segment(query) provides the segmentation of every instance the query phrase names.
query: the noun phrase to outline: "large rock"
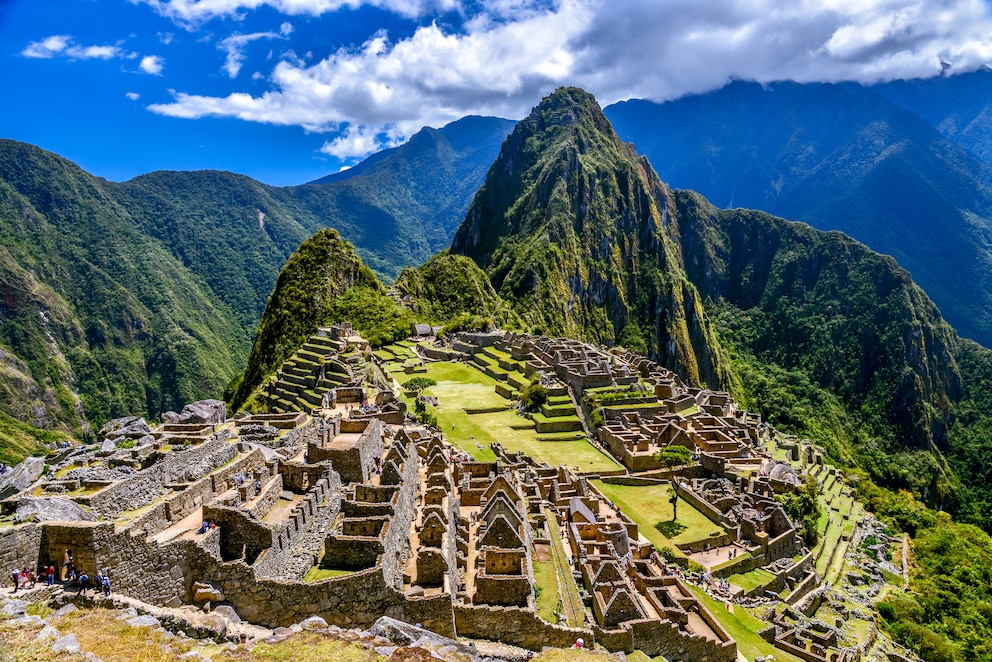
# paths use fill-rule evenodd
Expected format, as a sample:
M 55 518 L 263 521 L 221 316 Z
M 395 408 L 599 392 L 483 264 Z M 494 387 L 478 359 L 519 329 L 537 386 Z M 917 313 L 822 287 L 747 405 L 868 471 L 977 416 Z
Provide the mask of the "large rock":
M 22 497 L 19 502 L 15 512 L 14 518 L 16 522 L 33 521 L 39 522 L 50 521 L 96 521 L 96 517 L 84 509 L 75 501 L 62 497 Z
M 139 615 L 127 619 L 126 622 L 130 627 L 160 627 L 161 625 L 160 621 L 155 617 L 150 615 Z
M 221 424 L 225 423 L 227 414 L 226 405 L 223 401 L 217 400 L 203 400 L 186 405 L 179 415 L 178 423 L 188 424 L 192 423 L 215 424 Z
M 151 434 L 151 430 L 144 418 L 140 418 L 124 426 L 110 431 L 104 436 L 108 439 L 117 440 L 123 438 L 132 439 L 136 440 Z
M 81 650 L 79 642 L 73 634 L 67 634 L 54 642 L 51 648 L 53 652 L 59 653 L 63 652 L 71 654 L 77 654 Z
M 0 478 L 0 499 L 2 499 L 25 490 L 37 481 L 44 472 L 44 459 L 36 457 L 28 457 L 12 469 L 8 468 L 6 472 Z
M 373 625 L 361 634 L 366 637 L 380 638 L 388 640 L 391 644 L 402 647 L 414 647 L 440 653 L 441 659 L 462 659 L 474 662 L 481 662 L 494 659 L 475 649 L 421 627 L 409 624 L 387 616 L 382 616 Z
M 135 423 L 139 420 L 139 416 L 128 416 L 109 421 L 102 427 L 98 433 L 100 437 L 108 437 L 114 432 Z
M 193 601 L 197 603 L 202 602 L 223 602 L 226 598 L 223 592 L 212 585 L 200 582 L 194 583 L 194 596 Z
M 235 624 L 243 622 L 239 615 L 233 607 L 233 606 L 227 604 L 223 604 L 216 607 L 213 612 L 222 616 L 229 622 Z

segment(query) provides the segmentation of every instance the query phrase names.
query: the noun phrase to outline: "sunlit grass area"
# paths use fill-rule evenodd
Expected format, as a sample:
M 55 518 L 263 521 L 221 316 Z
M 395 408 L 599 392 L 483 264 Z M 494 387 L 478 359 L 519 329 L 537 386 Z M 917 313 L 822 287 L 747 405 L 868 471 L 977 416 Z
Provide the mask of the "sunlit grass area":
M 607 498 L 619 505 L 624 513 L 639 525 L 639 532 L 658 548 L 665 547 L 673 548 L 677 545 L 705 539 L 723 532 L 722 528 L 712 522 L 685 500 L 680 499 L 677 507 L 678 515 L 676 522 L 686 528 L 670 539 L 655 527 L 660 523 L 671 522 L 673 515 L 673 508 L 670 502 L 671 488 L 669 484 L 663 484 L 644 486 L 632 486 L 608 484 L 600 480 L 595 480 L 591 483 Z
M 538 461 L 575 467 L 584 472 L 614 471 L 621 468 L 618 464 L 583 438 L 570 441 L 543 441 L 539 439 L 532 421 L 507 408 L 510 403 L 495 392 L 496 381 L 470 365 L 461 363 L 432 362 L 425 364 L 426 372 L 411 376 L 400 369 L 391 370 L 390 374 L 401 384 L 418 375 L 434 380 L 437 384 L 425 390 L 424 394 L 438 398 L 438 406 L 429 408 L 437 417 L 439 427 L 450 442 L 482 461 L 496 460 L 488 446 L 496 441 L 509 451 L 523 451 Z M 502 409 L 491 413 L 468 414 L 465 410 L 491 409 Z M 404 397 L 409 409 L 413 410 L 413 399 Z

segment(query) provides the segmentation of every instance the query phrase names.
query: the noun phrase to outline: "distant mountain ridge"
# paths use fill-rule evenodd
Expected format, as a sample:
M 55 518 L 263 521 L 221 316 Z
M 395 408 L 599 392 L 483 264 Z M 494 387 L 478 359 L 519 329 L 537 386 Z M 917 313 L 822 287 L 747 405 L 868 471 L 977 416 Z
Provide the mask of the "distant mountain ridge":
M 992 168 L 944 137 L 923 119 L 863 88 L 856 93 L 835 85 L 780 83 L 765 86 L 737 81 L 720 90 L 661 104 L 638 100 L 612 105 L 605 110 L 619 133 L 655 164 L 662 179 L 680 187 L 696 190 L 720 206 L 760 209 L 791 219 L 803 220 L 822 230 L 839 230 L 898 260 L 937 302 L 945 316 L 962 334 L 992 346 L 992 178 Z
M 313 233 L 330 225 L 345 232 L 380 275 L 391 281 L 404 267 L 423 262 L 447 245 L 513 122 L 481 117 L 461 120 L 441 129 L 424 129 L 408 142 L 337 182 L 281 188 L 268 186 L 243 175 L 219 171 L 153 172 L 119 184 L 96 178 L 55 154 L 16 141 L 0 140 L 0 447 L 22 449 L 4 458 L 12 459 L 31 451 L 30 424 L 83 438 L 110 417 L 139 413 L 150 417 L 203 397 L 220 397 L 229 381 L 243 371 L 254 332 L 286 259 Z

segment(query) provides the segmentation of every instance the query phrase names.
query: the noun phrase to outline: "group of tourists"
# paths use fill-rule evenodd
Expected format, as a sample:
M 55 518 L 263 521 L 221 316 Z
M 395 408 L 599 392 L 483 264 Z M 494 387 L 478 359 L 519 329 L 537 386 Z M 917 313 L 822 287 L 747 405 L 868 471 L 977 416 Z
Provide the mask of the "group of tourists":
M 92 587 L 103 592 L 108 597 L 111 592 L 109 573 L 109 567 L 98 570 L 94 583 L 92 585 L 89 576 L 84 570 L 77 571 L 74 558 L 70 550 L 66 549 L 64 553 L 60 576 L 60 580 L 68 587 L 78 587 L 80 592 Z M 49 564 L 36 573 L 34 569 L 27 567 L 20 569 L 15 568 L 10 572 L 14 585 L 13 591 L 31 589 L 35 587 L 40 579 L 50 586 L 54 585 L 56 578 L 56 569 L 53 564 Z

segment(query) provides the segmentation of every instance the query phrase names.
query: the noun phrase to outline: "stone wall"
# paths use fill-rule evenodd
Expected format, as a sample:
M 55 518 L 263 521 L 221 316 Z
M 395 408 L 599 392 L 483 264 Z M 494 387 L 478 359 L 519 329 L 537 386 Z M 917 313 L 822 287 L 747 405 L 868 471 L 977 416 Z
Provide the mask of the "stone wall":
M 309 442 L 307 446 L 308 461 L 315 463 L 330 461 L 335 471 L 339 473 L 344 482 L 365 482 L 375 473 L 376 467 L 375 460 L 381 457 L 385 447 L 382 431 L 382 422 L 375 418 L 358 420 L 344 419 L 340 421 L 340 432 L 345 433 L 360 433 L 360 437 L 351 448 L 339 449 L 325 447 L 324 443 L 333 441 L 330 437 L 323 443 Z
M 226 441 L 227 430 L 212 436 L 202 444 L 185 450 L 173 450 L 153 465 L 128 478 L 118 481 L 90 496 L 90 506 L 95 515 L 108 519 L 115 519 L 124 511 L 140 508 L 153 502 L 163 494 L 163 485 L 194 480 L 209 473 L 235 456 L 239 447 Z
M 28 567 L 37 569 L 40 564 L 39 559 L 39 553 L 42 537 L 42 526 L 35 524 L 29 523 L 8 528 L 0 529 L 0 569 L 8 573 L 14 568 L 21 568 Z M 3 581 L 7 581 L 6 576 Z
M 564 648 L 572 647 L 578 637 L 584 638 L 590 645 L 593 639 L 592 630 L 565 627 L 548 623 L 538 617 L 533 610 L 511 607 L 480 606 L 454 603 L 454 616 L 455 626 L 458 636 L 491 640 L 523 647 L 532 650 L 540 650 L 545 646 Z
M 702 636 L 690 634 L 682 631 L 671 621 L 642 620 L 625 623 L 625 629 L 630 628 L 633 647 L 651 657 L 662 656 L 667 659 L 704 660 L 711 662 L 733 662 L 737 660 L 737 644 L 731 639 L 727 641 L 718 641 Z M 705 614 L 699 614 L 705 619 Z
M 203 506 L 203 518 L 216 524 L 221 533 L 220 538 L 221 557 L 228 560 L 244 558 L 251 564 L 267 549 L 273 545 L 273 532 L 268 526 L 251 518 L 246 512 L 234 508 L 212 504 Z
M 274 480 L 268 481 L 264 486 L 261 494 L 247 511 L 249 515 L 256 519 L 262 519 L 272 508 L 279 498 L 283 488 L 282 479 L 281 475 L 276 475 Z
M 113 523 L 74 522 L 70 523 L 46 523 L 43 528 L 38 561 L 40 565 L 51 563 L 57 567 L 61 566 L 65 548 L 73 553 L 76 560 L 76 567 L 87 572 L 92 577 L 98 569 L 108 568 L 115 591 L 134 598 L 155 604 L 177 604 L 186 592 L 185 577 L 190 573 L 187 560 L 194 549 L 201 552 L 194 541 L 178 540 L 166 545 L 160 545 L 139 535 L 115 531 Z
M 191 556 L 190 583 L 197 581 L 207 582 L 221 589 L 241 617 L 266 627 L 286 627 L 313 615 L 322 616 L 328 623 L 344 627 L 367 627 L 383 615 L 414 623 L 420 622 L 427 628 L 446 636 L 454 636 L 451 600 L 446 594 L 432 598 L 408 599 L 386 583 L 380 567 L 308 584 L 256 577 L 251 567 L 239 560 L 223 563 L 197 547 Z

